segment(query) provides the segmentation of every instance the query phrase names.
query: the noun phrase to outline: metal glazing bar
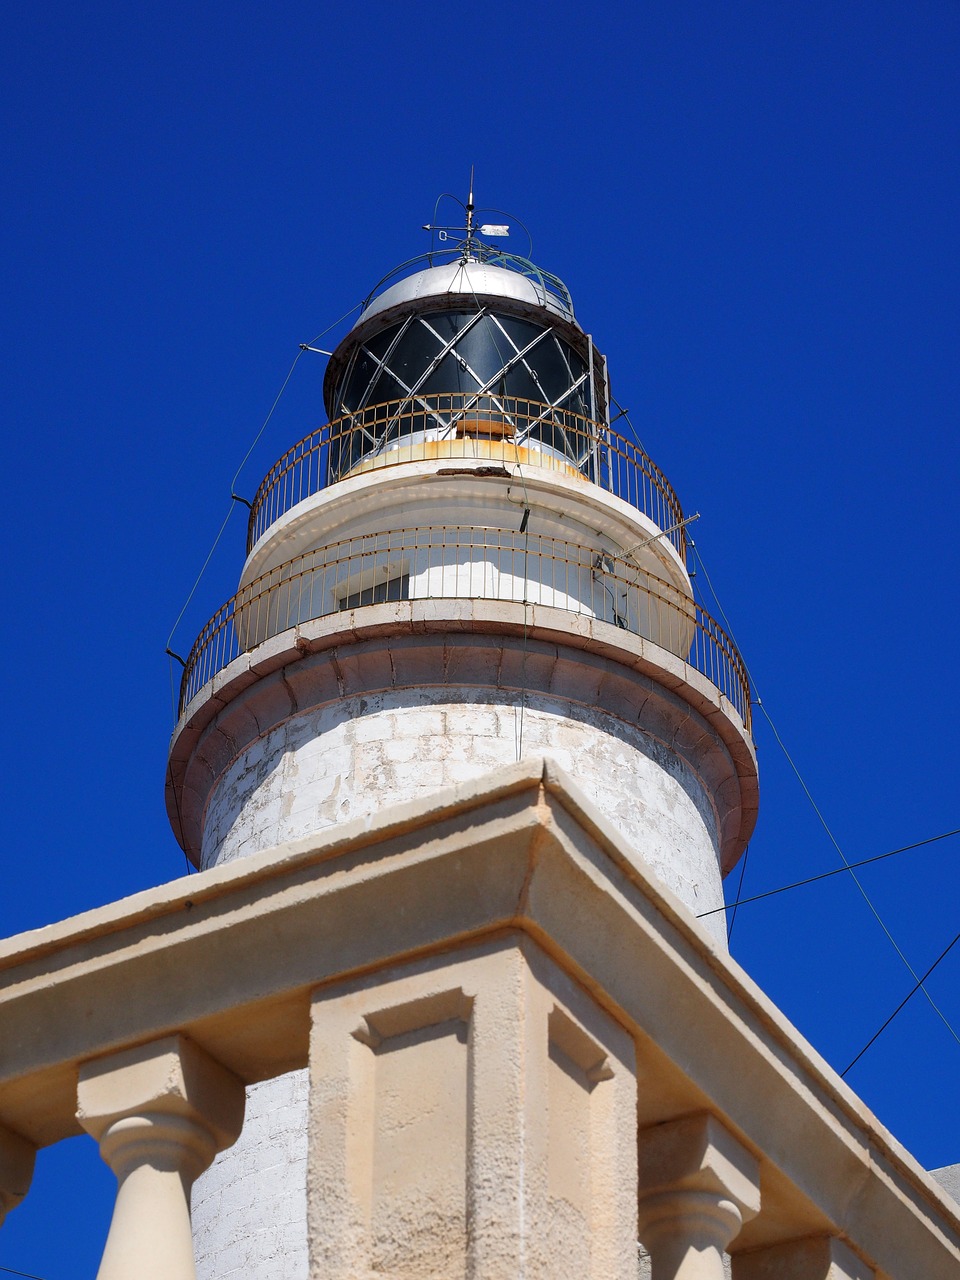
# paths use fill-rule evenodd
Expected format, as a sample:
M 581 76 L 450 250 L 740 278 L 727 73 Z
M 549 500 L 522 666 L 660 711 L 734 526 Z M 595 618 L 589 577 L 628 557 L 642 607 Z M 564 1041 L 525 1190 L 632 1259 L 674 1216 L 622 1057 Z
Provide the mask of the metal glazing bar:
M 368 399 L 371 389 L 380 373 L 385 369 L 395 377 L 388 367 L 387 362 L 393 354 L 397 346 L 413 322 L 415 316 L 411 314 L 406 317 L 391 341 L 382 359 L 375 356 L 364 343 L 359 347 L 352 363 L 356 361 L 361 351 L 368 355 L 374 362 L 376 367 L 367 384 L 366 388 L 359 401 L 354 412 L 359 412 L 367 407 Z

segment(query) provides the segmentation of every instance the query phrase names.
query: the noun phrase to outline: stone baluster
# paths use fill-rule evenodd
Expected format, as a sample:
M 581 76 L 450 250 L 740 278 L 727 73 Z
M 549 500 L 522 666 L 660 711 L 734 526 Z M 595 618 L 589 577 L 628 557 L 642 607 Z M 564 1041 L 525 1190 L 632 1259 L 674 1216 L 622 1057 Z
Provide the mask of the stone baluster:
M 242 1126 L 245 1090 L 237 1079 L 184 1036 L 176 1035 L 86 1063 L 81 1067 L 78 1091 L 78 1120 L 99 1141 L 101 1154 L 119 1179 L 114 1212 L 97 1280 L 195 1280 L 190 1218 L 190 1190 L 196 1177 L 209 1165 L 216 1153 L 236 1140 Z
M 0 1224 L 2 1224 L 7 1213 L 23 1199 L 27 1192 L 32 1176 L 35 1158 L 35 1147 L 20 1135 L 0 1126 Z
M 826 1237 L 814 1237 L 785 1242 L 734 1257 L 732 1261 L 732 1280 L 874 1280 L 875 1271 L 860 1259 L 848 1246 L 838 1239 Z
M 723 1253 L 744 1222 L 759 1211 L 759 1172 L 756 1160 L 717 1120 L 708 1115 L 694 1115 L 641 1131 L 639 1142 L 639 1237 L 651 1256 L 652 1280 L 724 1280 Z

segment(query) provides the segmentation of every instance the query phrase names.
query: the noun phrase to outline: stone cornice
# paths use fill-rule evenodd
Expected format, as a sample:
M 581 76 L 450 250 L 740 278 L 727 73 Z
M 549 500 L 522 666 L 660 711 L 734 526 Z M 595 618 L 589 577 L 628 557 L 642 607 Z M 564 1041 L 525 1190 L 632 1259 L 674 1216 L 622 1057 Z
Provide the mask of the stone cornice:
M 482 660 L 478 648 L 487 637 L 491 652 L 519 645 L 524 657 L 522 675 L 530 691 L 547 691 L 576 702 L 589 690 L 589 704 L 657 735 L 690 764 L 720 808 L 717 819 L 723 873 L 735 866 L 755 826 L 758 808 L 757 762 L 751 736 L 731 703 L 712 682 L 680 658 L 648 640 L 589 617 L 546 606 L 475 600 L 422 600 L 379 605 L 314 620 L 285 631 L 229 664 L 189 703 L 172 736 L 166 783 L 167 811 L 176 836 L 197 866 L 204 808 L 219 771 L 256 738 L 294 714 L 353 693 L 442 684 L 514 688 L 511 662 Z M 605 664 L 610 672 L 591 687 L 586 669 Z M 472 664 L 465 664 L 457 646 L 470 642 L 477 647 Z M 525 660 L 534 652 L 542 652 L 549 665 Z M 557 672 L 564 654 L 569 671 Z

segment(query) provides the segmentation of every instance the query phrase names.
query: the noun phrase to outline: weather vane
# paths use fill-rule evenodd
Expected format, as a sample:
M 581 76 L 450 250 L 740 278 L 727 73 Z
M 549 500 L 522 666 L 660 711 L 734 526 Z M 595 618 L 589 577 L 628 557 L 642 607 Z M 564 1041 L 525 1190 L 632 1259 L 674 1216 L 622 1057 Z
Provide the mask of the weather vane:
M 465 210 L 466 221 L 464 226 L 441 226 L 433 224 L 424 224 L 422 229 L 435 233 L 441 242 L 454 239 L 461 243 L 465 256 L 473 250 L 477 235 L 488 237 L 507 237 L 509 233 L 509 225 L 503 224 L 484 223 L 478 227 L 475 225 L 474 184 L 474 167 L 471 166 L 468 201 L 465 206 L 461 205 Z

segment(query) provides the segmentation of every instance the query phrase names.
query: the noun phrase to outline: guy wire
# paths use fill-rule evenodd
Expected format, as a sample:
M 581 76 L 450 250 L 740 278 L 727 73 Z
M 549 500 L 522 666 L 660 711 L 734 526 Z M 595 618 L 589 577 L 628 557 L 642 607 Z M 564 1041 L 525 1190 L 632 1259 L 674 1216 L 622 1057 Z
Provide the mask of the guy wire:
M 737 897 L 735 901 L 732 905 L 733 911 L 727 930 L 728 944 L 731 938 L 737 914 L 737 910 L 739 906 L 749 851 L 749 843 L 748 843 L 742 856 L 740 874 L 737 891 Z M 703 914 L 714 914 L 712 912 Z
M 307 347 L 311 347 L 330 331 L 349 317 L 361 304 L 357 303 L 345 314 L 333 322 L 311 340 L 309 344 L 301 345 L 265 418 L 243 458 L 231 482 L 231 495 L 235 492 L 239 476 L 265 431 L 284 393 L 299 360 Z M 174 635 L 198 587 L 228 524 L 236 504 L 235 499 L 231 496 L 231 504 L 197 577 L 174 623 L 167 641 L 167 649 L 172 645 Z
M 885 1030 L 918 990 L 923 989 L 923 984 L 952 949 L 960 939 L 960 933 L 958 933 L 927 970 L 887 1019 L 840 1075 L 843 1079 L 847 1074 Z
M 892 946 L 931 1006 L 956 1042 L 960 1045 L 960 1037 L 934 1000 L 886 925 L 851 866 L 813 797 L 797 766 L 786 747 L 760 697 L 759 690 L 750 672 L 702 558 L 691 538 L 689 545 L 709 587 L 721 618 L 730 637 L 740 652 L 748 677 L 756 694 L 755 705 L 761 709 L 780 748 L 788 762 L 820 823 L 871 912 Z
M 734 901 L 698 914 L 696 918 L 703 918 L 732 909 L 735 913 L 739 906 L 765 899 L 793 889 L 806 886 L 834 876 L 845 874 L 850 870 L 866 866 L 956 835 L 960 835 L 960 827 L 899 848 L 852 863 L 847 866 L 832 869 L 814 876 L 754 895 L 745 898 L 738 896 Z

